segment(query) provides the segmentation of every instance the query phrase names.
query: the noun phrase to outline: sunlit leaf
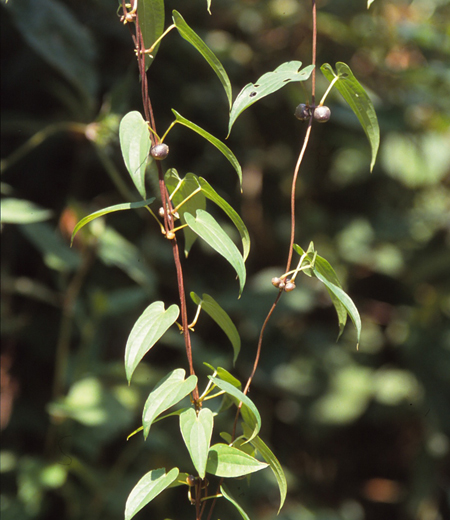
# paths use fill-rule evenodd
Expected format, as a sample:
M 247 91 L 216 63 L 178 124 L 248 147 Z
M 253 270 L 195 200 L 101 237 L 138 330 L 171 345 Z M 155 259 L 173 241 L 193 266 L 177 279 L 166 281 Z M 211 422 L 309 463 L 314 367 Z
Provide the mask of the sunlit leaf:
M 172 13 L 174 23 L 181 36 L 195 47 L 210 65 L 218 77 L 222 84 L 228 99 L 229 105 L 231 108 L 232 100 L 232 94 L 231 83 L 225 70 L 221 63 L 212 51 L 198 35 L 190 28 L 181 15 L 175 9 Z M 209 11 L 210 4 L 209 3 L 208 9 Z
M 240 165 L 235 156 L 227 146 L 219 140 L 197 125 L 188 120 L 182 116 L 176 111 L 173 108 L 172 111 L 174 113 L 177 122 L 189 128 L 200 135 L 216 147 L 228 160 L 236 171 L 238 175 L 240 183 L 240 186 L 242 186 L 242 170 Z
M 240 234 L 243 246 L 243 256 L 244 262 L 247 258 L 250 250 L 250 236 L 247 228 L 239 215 L 212 187 L 204 178 L 201 177 L 198 179 L 204 195 L 222 209 L 234 224 Z
M 233 347 L 234 354 L 233 359 L 233 364 L 234 364 L 239 354 L 241 345 L 241 340 L 238 332 L 234 324 L 229 316 L 213 298 L 207 294 L 203 294 L 201 298 L 192 291 L 190 295 L 195 304 L 200 305 L 205 312 L 214 320 L 225 333 L 229 339 Z
M 197 383 L 197 376 L 191 375 L 185 380 L 185 369 L 175 369 L 162 379 L 157 384 L 148 397 L 143 410 L 143 428 L 144 438 L 146 439 L 149 433 L 150 428 L 157 416 L 172 406 L 176 404 L 193 391 Z
M 231 495 L 228 489 L 225 485 L 226 484 L 222 484 L 220 487 L 221 492 L 224 498 L 234 505 L 244 520 L 250 520 L 249 516 L 246 513 L 243 509 L 236 501 Z
M 269 465 L 260 461 L 240 450 L 225 444 L 220 443 L 212 446 L 209 451 L 206 472 L 220 477 L 231 478 L 243 476 L 260 470 L 265 468 Z
M 180 203 L 184 202 L 177 211 L 180 218 L 181 225 L 186 224 L 185 213 L 195 214 L 197 209 L 206 209 L 206 201 L 205 196 L 201 191 L 197 176 L 191 173 L 187 174 L 184 179 L 180 179 L 175 169 L 169 169 L 165 175 L 165 182 L 170 194 L 176 191 L 171 200 L 175 209 Z M 184 249 L 186 257 L 198 236 L 188 226 L 182 229 L 185 238 Z M 199 190 L 196 194 L 192 196 L 192 192 Z
M 250 442 L 258 451 L 266 462 L 268 463 L 278 483 L 280 494 L 280 501 L 279 512 L 284 504 L 287 493 L 287 484 L 285 474 L 279 461 L 270 449 L 262 440 L 259 436 L 255 436 Z M 245 437 L 250 437 L 252 432 L 247 425 L 243 423 L 243 431 Z
M 237 407 L 241 401 L 242 402 L 241 413 L 244 420 L 251 430 L 252 433 L 248 440 L 250 442 L 258 434 L 261 427 L 261 418 L 258 410 L 252 401 L 246 395 L 233 385 L 216 377 L 208 376 L 213 383 L 232 397 Z
M 165 17 L 164 8 L 164 0 L 139 0 L 138 5 L 138 11 L 139 24 L 143 35 L 144 45 L 146 49 L 150 48 L 153 44 L 162 34 L 164 30 L 164 21 Z M 145 62 L 145 70 L 148 69 L 157 53 L 159 48 L 159 43 L 152 51 L 151 56 L 146 53 Z
M 202 210 L 198 210 L 195 218 L 189 214 L 185 215 L 186 222 L 191 229 L 216 251 L 224 257 L 234 268 L 239 278 L 240 289 L 239 296 L 241 295 L 246 279 L 246 272 L 243 257 L 233 242 L 213 217 L 207 212 Z
M 146 199 L 145 176 L 146 165 L 151 145 L 148 125 L 143 118 L 139 111 L 133 111 L 128 113 L 122 118 L 119 129 L 120 145 L 124 161 L 131 178 L 142 198 Z
M 130 382 L 133 373 L 135 369 L 144 356 L 164 334 L 167 330 L 177 320 L 179 313 L 179 307 L 173 303 L 166 311 L 163 302 L 157 301 L 148 306 L 136 322 L 132 329 L 127 342 L 125 352 L 125 369 L 128 382 Z
M 43 221 L 50 219 L 53 215 L 53 211 L 43 208 L 30 201 L 22 199 L 15 199 L 17 198 L 5 198 L 1 199 L 1 214 L 0 212 L 1 223 L 6 224 L 6 223 L 13 224 L 25 224 Z
M 370 170 L 372 171 L 375 163 L 378 151 L 380 139 L 380 132 L 376 113 L 372 102 L 364 89 L 354 76 L 350 68 L 345 63 L 337 62 L 336 67 L 338 79 L 335 84 L 336 89 L 339 91 L 359 120 L 368 139 L 371 147 L 371 161 Z M 322 65 L 321 70 L 325 77 L 331 82 L 336 76 L 331 66 L 327 63 Z
M 166 475 L 165 468 L 160 468 L 162 469 L 153 470 L 144 475 L 135 486 L 130 493 L 126 502 L 125 511 L 125 520 L 130 520 L 144 507 L 163 491 L 167 488 L 177 479 L 179 472 L 178 468 L 173 468 Z
M 150 205 L 155 199 L 154 197 L 143 201 L 136 202 L 130 203 L 123 203 L 108 207 L 90 214 L 79 221 L 75 227 L 72 234 L 71 241 L 71 246 L 77 232 L 88 223 L 97 218 L 113 212 L 140 208 Z
M 284 63 L 271 72 L 266 73 L 257 80 L 254 84 L 250 83 L 244 87 L 238 95 L 234 102 L 231 110 L 228 131 L 229 135 L 233 125 L 239 115 L 245 110 L 259 100 L 277 91 L 290 82 L 306 81 L 310 76 L 314 66 L 310 65 L 301 70 L 302 61 L 292 61 Z
M 359 345 L 361 330 L 361 319 L 358 311 L 352 300 L 344 291 L 341 287 L 340 283 L 334 270 L 326 259 L 317 255 L 314 255 L 309 247 L 306 258 L 310 263 L 315 256 L 314 265 L 311 272 L 326 286 L 336 310 L 339 320 L 340 336 L 346 323 L 346 316 L 344 313 L 349 315 L 357 331 L 357 342 Z M 304 250 L 296 244 L 294 244 L 294 250 L 300 255 L 304 255 Z
M 189 408 L 180 415 L 180 429 L 185 443 L 190 455 L 195 468 L 202 479 L 205 477 L 206 466 L 210 444 L 214 422 L 213 412 L 207 408 L 203 408 L 197 413 L 193 408 Z

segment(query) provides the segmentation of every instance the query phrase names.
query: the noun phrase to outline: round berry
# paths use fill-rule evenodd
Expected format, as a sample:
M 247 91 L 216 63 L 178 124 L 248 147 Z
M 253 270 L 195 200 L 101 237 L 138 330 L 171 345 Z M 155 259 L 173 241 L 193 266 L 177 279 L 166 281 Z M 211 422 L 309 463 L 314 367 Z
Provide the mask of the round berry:
M 294 114 L 296 118 L 302 121 L 304 121 L 309 120 L 311 115 L 310 108 L 308 105 L 304 104 L 299 104 L 296 108 L 295 112 Z
M 169 148 L 166 144 L 162 143 L 159 143 L 151 148 L 150 153 L 152 157 L 156 160 L 163 160 L 167 157 L 169 152 Z
M 290 292 L 296 288 L 296 285 L 294 281 L 288 281 L 285 286 L 284 288 L 285 292 Z
M 281 281 L 281 279 L 277 277 L 273 277 L 271 281 L 273 286 L 274 286 L 278 288 Z
M 321 123 L 329 121 L 331 114 L 331 113 L 330 109 L 326 106 L 319 106 L 315 108 L 314 113 L 314 118 L 317 122 L 321 122 Z

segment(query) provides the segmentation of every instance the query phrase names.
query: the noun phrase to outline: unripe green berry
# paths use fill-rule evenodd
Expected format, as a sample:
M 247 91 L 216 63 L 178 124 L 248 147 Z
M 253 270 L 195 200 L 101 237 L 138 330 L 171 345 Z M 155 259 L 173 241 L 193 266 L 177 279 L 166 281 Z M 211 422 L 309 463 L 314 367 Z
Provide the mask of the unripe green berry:
M 308 105 L 304 104 L 299 104 L 296 108 L 295 112 L 294 114 L 296 118 L 302 121 L 304 121 L 309 120 L 311 115 L 310 108 Z
M 314 111 L 314 118 L 316 121 L 321 123 L 329 121 L 331 114 L 331 113 L 330 109 L 326 106 L 317 106 Z
M 163 160 L 167 157 L 169 152 L 169 148 L 166 144 L 162 143 L 159 143 L 151 148 L 150 153 L 151 156 L 156 160 Z

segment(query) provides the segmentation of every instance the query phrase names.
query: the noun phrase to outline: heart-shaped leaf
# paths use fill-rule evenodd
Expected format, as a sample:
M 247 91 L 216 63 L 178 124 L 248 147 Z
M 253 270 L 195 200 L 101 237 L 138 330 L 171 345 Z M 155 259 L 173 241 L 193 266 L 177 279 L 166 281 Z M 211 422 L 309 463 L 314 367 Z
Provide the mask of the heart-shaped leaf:
M 180 427 L 181 433 L 195 468 L 202 479 L 205 477 L 206 466 L 214 422 L 214 417 L 212 411 L 207 408 L 202 408 L 197 414 L 193 408 L 189 408 L 180 415 Z
M 166 311 L 163 302 L 157 301 L 148 306 L 136 322 L 132 329 L 127 341 L 125 352 L 125 367 L 127 379 L 129 383 L 135 369 L 144 356 L 164 334 L 167 330 L 177 320 L 179 313 L 179 307 L 173 303 Z
M 143 428 L 144 438 L 146 439 L 149 433 L 150 428 L 155 419 L 159 414 L 176 404 L 193 391 L 197 384 L 197 376 L 191 375 L 185 380 L 185 369 L 176 369 L 159 381 L 153 390 L 149 395 L 145 404 L 143 412 Z
M 221 477 L 232 478 L 247 475 L 265 468 L 269 465 L 260 461 L 240 450 L 222 443 L 219 443 L 210 447 L 206 468 L 206 472 Z
M 177 479 L 179 472 L 178 468 L 173 468 L 166 475 L 165 468 L 160 468 L 162 469 L 153 470 L 144 475 L 135 486 L 130 493 L 126 502 L 125 513 L 125 520 L 130 520 L 144 507 L 163 491 L 167 488 Z

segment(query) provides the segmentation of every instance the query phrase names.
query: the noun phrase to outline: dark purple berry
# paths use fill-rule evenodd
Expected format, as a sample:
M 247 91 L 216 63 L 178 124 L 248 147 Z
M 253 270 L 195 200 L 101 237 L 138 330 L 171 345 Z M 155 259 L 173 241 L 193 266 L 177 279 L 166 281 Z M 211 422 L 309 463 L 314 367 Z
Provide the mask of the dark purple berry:
M 329 121 L 331 114 L 331 113 L 330 109 L 326 106 L 317 106 L 314 111 L 314 118 L 317 122 L 321 122 L 321 123 Z
M 304 121 L 309 120 L 311 115 L 310 108 L 308 105 L 304 104 L 299 104 L 296 108 L 295 112 L 294 114 L 296 118 L 302 121 Z

